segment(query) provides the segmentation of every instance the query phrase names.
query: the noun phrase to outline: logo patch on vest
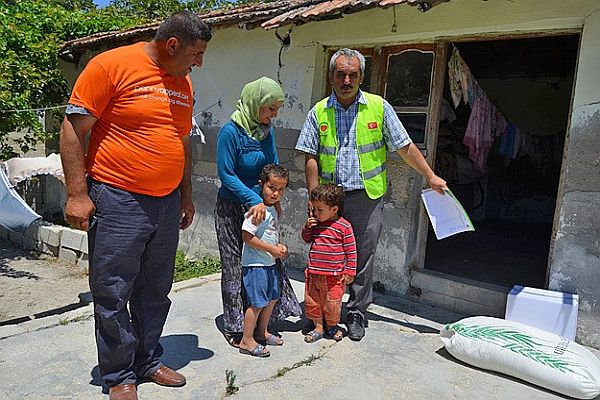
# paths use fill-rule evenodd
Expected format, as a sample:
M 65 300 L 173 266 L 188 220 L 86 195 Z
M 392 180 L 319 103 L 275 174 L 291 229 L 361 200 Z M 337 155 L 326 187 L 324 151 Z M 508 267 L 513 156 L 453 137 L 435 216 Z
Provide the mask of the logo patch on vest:
M 322 133 L 326 132 L 328 129 L 328 124 L 326 123 L 321 123 L 319 127 L 319 131 Z
M 377 129 L 378 127 L 378 126 L 377 122 L 369 122 L 367 125 L 368 129 L 370 130 Z

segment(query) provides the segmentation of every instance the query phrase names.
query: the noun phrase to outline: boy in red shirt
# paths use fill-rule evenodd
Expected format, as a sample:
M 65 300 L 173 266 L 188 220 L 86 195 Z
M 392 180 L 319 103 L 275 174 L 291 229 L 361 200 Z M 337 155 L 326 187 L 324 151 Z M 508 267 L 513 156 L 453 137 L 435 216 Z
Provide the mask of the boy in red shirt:
M 323 184 L 316 187 L 311 193 L 310 198 L 312 211 L 302 230 L 302 238 L 307 243 L 311 243 L 306 271 L 305 298 L 305 311 L 307 318 L 313 321 L 315 328 L 307 334 L 304 339 L 306 343 L 312 343 L 322 338 L 326 333 L 331 338 L 338 341 L 344 337 L 344 330 L 338 326 L 341 315 L 342 297 L 346 289 L 346 285 L 352 282 L 356 273 L 356 245 L 353 230 L 349 222 L 338 215 L 343 202 L 344 193 L 342 188 L 333 184 Z

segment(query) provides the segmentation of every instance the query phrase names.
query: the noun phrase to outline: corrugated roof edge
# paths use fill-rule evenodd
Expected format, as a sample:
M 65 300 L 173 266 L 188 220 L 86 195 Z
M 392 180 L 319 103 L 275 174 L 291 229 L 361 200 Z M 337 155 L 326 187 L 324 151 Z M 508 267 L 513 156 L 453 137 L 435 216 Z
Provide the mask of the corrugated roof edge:
M 220 27 L 225 25 L 229 25 L 252 22 L 260 22 L 273 17 L 273 14 L 279 14 L 286 11 L 300 3 L 312 3 L 315 1 L 295 1 L 284 0 L 266 3 L 256 3 L 249 5 L 245 4 L 237 7 L 230 7 L 197 14 L 212 27 Z M 81 38 L 71 40 L 64 43 L 59 50 L 59 54 L 71 51 L 76 51 L 86 50 L 91 47 L 101 47 L 110 42 L 112 48 L 113 42 L 121 42 L 142 37 L 149 37 L 153 36 L 161 22 L 156 22 L 123 30 L 113 31 L 101 32 Z
M 333 0 L 329 1 L 309 0 L 282 0 L 274 2 L 246 4 L 236 7 L 222 8 L 198 15 L 205 21 L 214 28 L 234 25 L 245 26 L 253 24 L 260 24 L 265 29 L 275 28 L 282 25 L 294 23 L 303 23 L 318 20 L 341 18 L 344 14 L 348 14 L 376 7 L 386 8 L 404 3 L 420 7 L 425 7 L 424 11 L 440 3 L 447 2 L 451 0 Z M 65 42 L 59 51 L 59 56 L 65 60 L 74 59 L 73 53 L 82 53 L 90 48 L 113 47 L 138 40 L 147 39 L 153 35 L 161 22 L 157 22 L 125 30 L 104 32 Z

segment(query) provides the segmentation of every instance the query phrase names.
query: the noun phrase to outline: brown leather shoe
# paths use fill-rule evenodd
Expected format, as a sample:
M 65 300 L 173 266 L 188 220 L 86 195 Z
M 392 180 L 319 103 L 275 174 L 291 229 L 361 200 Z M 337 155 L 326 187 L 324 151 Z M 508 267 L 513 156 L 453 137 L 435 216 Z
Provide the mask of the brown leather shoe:
M 119 384 L 109 388 L 109 400 L 138 400 L 136 385 L 134 384 Z
M 157 371 L 147 378 L 158 384 L 163 386 L 176 387 L 180 387 L 186 385 L 186 378 L 181 374 L 165 366 L 161 366 Z

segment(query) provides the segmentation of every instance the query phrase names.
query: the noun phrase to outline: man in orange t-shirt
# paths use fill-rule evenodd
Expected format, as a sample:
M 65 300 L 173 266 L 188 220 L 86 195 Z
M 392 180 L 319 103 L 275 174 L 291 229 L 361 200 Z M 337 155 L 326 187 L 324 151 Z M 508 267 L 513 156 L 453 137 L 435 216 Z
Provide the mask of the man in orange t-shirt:
M 191 12 L 180 12 L 170 16 L 160 25 L 153 40 L 121 47 L 101 53 L 90 61 L 75 83 L 60 134 L 60 148 L 67 189 L 66 219 L 74 228 L 88 231 L 90 287 L 94 303 L 96 338 L 100 373 L 109 389 L 110 400 L 137 399 L 136 382 L 140 379 L 149 379 L 164 386 L 183 386 L 186 382 L 185 377 L 163 365 L 159 359 L 163 351 L 159 341 L 170 306 L 168 295 L 172 284 L 179 229 L 185 229 L 191 224 L 195 211 L 192 199 L 191 174 L 191 154 L 189 137 L 194 99 L 191 81 L 188 75 L 194 66 L 201 67 L 206 46 L 212 35 L 208 26 Z M 91 129 L 89 144 L 85 149 L 85 137 Z

